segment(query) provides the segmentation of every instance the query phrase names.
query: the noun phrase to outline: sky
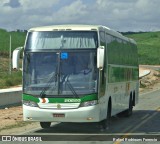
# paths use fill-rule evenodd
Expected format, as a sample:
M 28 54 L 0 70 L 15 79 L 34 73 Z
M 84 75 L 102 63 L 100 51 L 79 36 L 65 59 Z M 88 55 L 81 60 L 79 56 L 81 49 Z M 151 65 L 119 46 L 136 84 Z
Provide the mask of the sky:
M 42 26 L 61 24 L 94 24 L 103 25 L 108 27 L 117 31 L 125 32 L 130 31 L 160 31 L 160 0 L 0 0 L 0 28 L 7 29 L 8 31 L 20 29 L 23 30 L 27 30 L 33 27 Z

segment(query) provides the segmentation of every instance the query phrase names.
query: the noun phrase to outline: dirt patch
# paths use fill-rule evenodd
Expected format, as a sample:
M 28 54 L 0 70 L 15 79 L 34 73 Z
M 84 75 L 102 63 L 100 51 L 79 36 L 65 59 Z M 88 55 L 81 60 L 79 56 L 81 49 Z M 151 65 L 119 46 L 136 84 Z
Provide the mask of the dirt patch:
M 19 107 L 15 107 L 9 108 L 6 107 L 5 109 L 1 109 L 0 112 L 1 110 L 1 115 L 0 119 L 1 123 L 0 128 L 1 129 L 9 125 L 12 125 L 22 120 L 22 115 L 23 115 L 22 111 L 22 107 L 20 105 Z
M 147 69 L 151 71 L 150 72 L 149 75 L 147 75 L 141 78 L 140 81 L 140 92 L 144 92 L 158 89 L 160 88 L 160 71 L 152 70 L 154 69 Z M 142 70 L 145 68 L 140 68 L 140 70 Z
M 0 109 L 1 116 L 0 117 L 0 135 L 4 135 L 7 134 L 9 135 L 14 134 L 18 134 L 34 128 L 36 128 L 40 125 L 39 124 L 38 122 L 25 122 L 23 121 L 23 117 L 22 106 L 16 106 L 18 107 L 13 107 L 7 108 L 7 107 L 3 109 Z

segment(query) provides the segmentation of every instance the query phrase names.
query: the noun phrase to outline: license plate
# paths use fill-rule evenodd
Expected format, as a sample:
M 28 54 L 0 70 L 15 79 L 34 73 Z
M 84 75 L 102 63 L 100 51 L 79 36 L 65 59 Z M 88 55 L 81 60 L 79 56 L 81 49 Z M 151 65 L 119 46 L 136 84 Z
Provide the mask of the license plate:
M 65 117 L 65 114 L 53 114 L 53 117 L 63 117 L 61 118 Z

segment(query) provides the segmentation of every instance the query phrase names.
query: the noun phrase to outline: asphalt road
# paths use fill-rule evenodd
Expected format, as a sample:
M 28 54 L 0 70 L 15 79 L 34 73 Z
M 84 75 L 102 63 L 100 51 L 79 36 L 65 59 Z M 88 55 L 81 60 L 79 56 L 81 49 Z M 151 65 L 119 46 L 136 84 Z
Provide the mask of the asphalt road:
M 142 143 L 141 141 L 143 141 L 143 143 L 150 143 L 153 141 L 159 140 L 157 143 L 160 143 L 160 95 L 160 90 L 156 90 L 158 91 L 148 92 L 150 93 L 141 94 L 139 98 L 139 104 L 134 108 L 133 115 L 129 117 L 124 117 L 123 115 L 112 117 L 111 125 L 110 125 L 109 129 L 103 131 L 103 132 L 99 130 L 98 124 L 94 123 L 60 123 L 54 123 L 51 128 L 47 130 L 38 128 L 30 131 L 26 131 L 22 136 L 34 136 L 41 137 L 43 141 L 44 140 L 51 141 L 56 141 L 57 144 L 62 144 L 65 142 L 70 141 L 70 143 L 74 143 L 75 144 L 79 142 L 77 141 L 81 141 L 80 144 L 83 141 L 88 142 L 93 141 L 91 142 L 98 143 L 103 143 L 107 140 L 107 143 L 112 143 L 116 144 L 133 142 Z

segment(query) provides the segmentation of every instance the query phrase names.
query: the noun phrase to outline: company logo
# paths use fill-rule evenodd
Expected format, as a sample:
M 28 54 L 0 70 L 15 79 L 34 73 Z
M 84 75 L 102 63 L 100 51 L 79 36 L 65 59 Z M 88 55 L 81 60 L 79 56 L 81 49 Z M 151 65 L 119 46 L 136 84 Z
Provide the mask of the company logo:
M 64 102 L 69 103 L 80 103 L 81 101 L 81 99 L 65 99 Z
M 39 98 L 39 103 L 49 103 L 49 99 L 47 98 Z
M 61 109 L 61 105 L 59 104 L 57 104 L 57 109 Z

